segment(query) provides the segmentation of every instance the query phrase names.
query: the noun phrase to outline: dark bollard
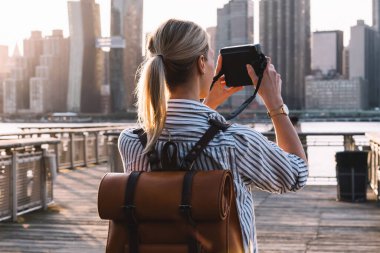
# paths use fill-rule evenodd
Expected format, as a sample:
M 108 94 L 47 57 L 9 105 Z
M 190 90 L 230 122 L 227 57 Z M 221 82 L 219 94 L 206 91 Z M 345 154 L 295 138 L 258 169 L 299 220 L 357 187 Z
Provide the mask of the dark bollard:
M 337 199 L 341 201 L 361 202 L 366 201 L 366 197 L 368 178 L 368 151 L 344 151 L 342 152 L 337 152 L 335 157 L 336 159 L 336 166 L 337 188 Z

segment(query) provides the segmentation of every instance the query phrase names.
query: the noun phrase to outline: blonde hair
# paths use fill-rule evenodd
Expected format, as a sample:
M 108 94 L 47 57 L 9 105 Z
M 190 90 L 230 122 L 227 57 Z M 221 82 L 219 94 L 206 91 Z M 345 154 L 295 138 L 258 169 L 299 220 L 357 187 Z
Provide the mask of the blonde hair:
M 207 59 L 207 53 L 209 49 L 208 42 L 208 35 L 203 29 L 193 22 L 171 19 L 159 26 L 157 30 L 149 36 L 147 43 L 147 52 L 145 60 L 140 69 L 140 77 L 136 87 L 138 114 L 138 122 L 147 134 L 148 139 L 145 151 L 149 151 L 155 144 L 165 125 L 167 110 L 167 103 L 169 95 L 169 91 L 188 80 L 192 73 L 194 64 L 196 63 L 199 56 L 204 55 Z

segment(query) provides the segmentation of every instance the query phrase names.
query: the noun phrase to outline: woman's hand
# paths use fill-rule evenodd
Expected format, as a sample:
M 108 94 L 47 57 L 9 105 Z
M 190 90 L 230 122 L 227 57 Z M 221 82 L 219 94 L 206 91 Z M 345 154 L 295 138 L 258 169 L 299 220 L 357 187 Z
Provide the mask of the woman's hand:
M 213 87 L 210 91 L 207 97 L 205 98 L 204 103 L 206 105 L 213 109 L 215 109 L 220 105 L 229 97 L 233 94 L 243 89 L 243 87 L 227 87 L 225 82 L 224 75 L 218 79 L 215 83 Z M 220 54 L 218 57 L 217 66 L 215 71 L 215 75 L 217 75 L 221 69 L 222 65 L 222 58 Z
M 280 148 L 289 153 L 294 154 L 298 156 L 307 162 L 307 159 L 302 145 L 297 133 L 290 120 L 289 117 L 283 114 L 279 114 L 272 117 L 272 122 L 274 126 L 275 130 L 277 143 Z M 268 111 L 279 109 L 283 104 L 283 100 L 281 94 L 281 86 L 282 82 L 281 77 L 276 71 L 274 67 L 271 63 L 271 59 L 267 57 L 268 61 L 267 67 L 264 73 L 262 83 L 258 92 L 264 101 Z M 249 65 L 247 65 L 247 71 L 253 82 L 253 83 L 257 84 L 258 78 L 253 68 Z
M 281 88 L 282 82 L 280 74 L 277 73 L 273 64 L 271 64 L 271 59 L 267 58 L 268 61 L 266 69 L 264 72 L 263 79 L 258 92 L 265 104 L 268 111 L 274 110 L 280 108 L 283 104 L 283 100 L 281 94 Z M 258 78 L 254 70 L 251 65 L 247 64 L 247 70 L 250 77 L 255 85 L 257 84 Z

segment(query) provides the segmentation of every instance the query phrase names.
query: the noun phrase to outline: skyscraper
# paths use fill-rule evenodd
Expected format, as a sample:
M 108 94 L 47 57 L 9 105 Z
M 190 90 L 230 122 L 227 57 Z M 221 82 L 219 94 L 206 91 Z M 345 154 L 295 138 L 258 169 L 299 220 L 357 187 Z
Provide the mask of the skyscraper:
M 39 62 L 39 58 L 42 53 L 43 49 L 43 41 L 42 32 L 40 31 L 32 31 L 31 34 L 30 38 L 26 39 L 24 39 L 23 44 L 23 52 L 24 52 L 23 56 L 26 57 L 30 58 L 31 65 L 36 66 Z M 32 76 L 33 75 L 35 71 L 32 67 L 33 74 L 32 72 Z
M 215 46 L 215 61 L 217 60 L 217 56 L 221 48 L 228 46 L 233 46 L 253 43 L 254 25 L 253 27 L 254 17 L 253 18 L 254 9 L 253 0 L 232 0 L 217 10 L 217 22 Z M 242 104 L 245 100 L 253 94 L 253 87 L 246 87 L 245 89 L 231 96 L 222 106 L 236 108 Z
M 0 80 L 2 76 L 2 75 L 7 72 L 7 66 L 9 58 L 8 51 L 8 47 L 3 45 L 0 45 Z
M 379 33 L 380 31 L 380 0 L 372 0 L 372 4 L 373 18 L 373 26 Z
M 249 44 L 253 43 L 253 37 L 254 29 L 253 25 L 254 17 L 253 19 L 254 6 L 252 0 L 231 0 L 221 8 L 217 9 L 217 19 L 216 42 L 216 47 L 215 49 L 216 55 L 222 47 L 239 45 L 244 44 Z
M 216 50 L 216 28 L 214 25 L 214 27 L 210 27 L 206 28 L 206 32 L 208 33 L 209 37 L 209 42 L 212 49 L 214 50 Z M 213 60 L 215 62 L 217 58 L 218 54 L 217 55 L 216 51 L 215 52 L 215 56 Z
M 343 63 L 342 61 L 343 68 L 342 66 L 343 71 L 342 74 L 344 79 L 349 79 L 349 47 L 344 47 L 343 54 Z
M 17 89 L 17 109 L 29 109 L 30 105 L 30 87 L 29 82 L 30 78 L 35 75 L 36 66 L 39 64 L 39 60 L 43 50 L 43 39 L 41 31 L 32 31 L 30 38 L 24 39 L 23 44 L 23 53 L 24 51 L 23 57 L 19 57 L 18 61 L 18 67 L 23 68 L 23 72 L 22 79 L 17 79 L 19 82 Z
M 31 107 L 32 111 L 39 112 L 58 112 L 67 111 L 68 76 L 69 44 L 69 39 L 63 37 L 63 30 L 53 30 L 51 36 L 48 36 L 43 39 L 43 52 L 40 58 L 39 64 L 36 68 L 36 72 L 35 77 L 32 78 L 30 82 L 31 89 L 30 93 L 32 106 Z M 42 92 L 40 96 L 39 90 Z M 40 106 L 38 103 L 44 104 Z M 39 98 L 41 101 L 37 102 Z M 39 85 L 42 87 L 37 87 Z
M 137 70 L 142 61 L 142 35 L 143 13 L 143 0 L 111 0 L 111 36 L 120 37 L 124 38 L 125 44 L 125 48 L 111 48 L 110 55 L 110 75 L 111 109 L 113 112 L 129 110 L 134 110 L 135 99 L 134 94 L 136 81 L 135 76 Z
M 18 46 L 17 44 L 14 49 L 13 55 L 9 58 L 8 71 L 7 77 L 2 83 L 2 97 L 3 113 L 10 114 L 17 112 L 17 96 L 16 98 L 17 89 L 20 85 L 20 78 L 22 81 L 23 73 L 23 68 L 18 66 L 21 57 Z
M 371 108 L 380 106 L 380 34 L 373 28 L 365 24 L 363 20 L 358 20 L 357 25 L 352 27 L 351 28 L 351 35 L 349 47 L 349 73 L 350 79 L 360 77 L 366 80 L 368 84 L 369 106 Z
M 103 51 L 95 47 L 96 39 L 101 36 L 100 21 L 100 12 L 99 5 L 95 3 L 95 0 L 82 0 L 80 1 L 69 1 L 68 3 L 70 42 L 69 78 L 68 95 L 67 104 L 68 102 L 68 110 L 79 112 L 89 112 L 93 113 L 100 112 L 101 108 L 100 104 L 101 98 L 101 87 L 103 79 L 103 74 L 104 68 L 103 63 Z
M 8 70 L 9 58 L 8 51 L 8 47 L 6 46 L 0 45 L 0 113 L 4 112 L 3 111 L 3 82 L 6 77 Z
M 313 33 L 312 40 L 312 49 L 311 66 L 312 70 L 320 70 L 323 74 L 327 74 L 330 71 L 334 71 L 342 75 L 343 73 L 342 65 L 343 59 L 343 48 L 344 50 L 343 41 L 343 31 L 319 31 Z
M 6 114 L 11 114 L 15 113 L 17 109 L 16 92 L 17 84 L 15 79 L 13 78 L 7 78 L 3 83 L 3 112 Z
M 270 57 L 277 70 L 281 75 L 283 83 L 282 90 L 284 101 L 291 109 L 300 109 L 304 108 L 305 84 L 305 76 L 309 74 L 311 65 L 310 44 L 310 0 L 260 0 L 260 43 L 262 44 L 263 52 Z

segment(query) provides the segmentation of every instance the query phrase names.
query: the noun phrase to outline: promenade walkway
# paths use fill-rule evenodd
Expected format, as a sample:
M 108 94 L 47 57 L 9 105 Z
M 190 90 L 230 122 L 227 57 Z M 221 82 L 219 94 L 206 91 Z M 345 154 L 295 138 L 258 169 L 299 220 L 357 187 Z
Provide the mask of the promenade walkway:
M 275 195 L 262 192 L 255 192 L 256 218 L 260 252 L 325 252 L 380 252 L 380 208 L 372 200 L 365 203 L 345 203 L 335 201 L 336 195 L 336 186 L 307 186 L 304 190 L 295 194 Z M 18 223 L 4 222 L 0 223 L 0 252 L 39 252 L 96 253 L 104 252 L 107 233 L 107 222 L 99 219 L 97 212 L 97 189 L 101 178 L 107 171 L 107 166 L 99 166 L 68 171 L 59 174 L 54 189 L 55 204 L 46 211 L 37 211 L 20 217 Z

